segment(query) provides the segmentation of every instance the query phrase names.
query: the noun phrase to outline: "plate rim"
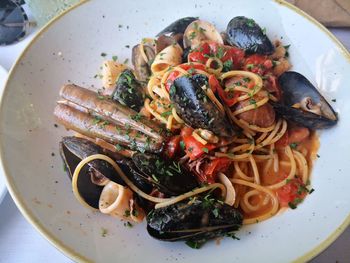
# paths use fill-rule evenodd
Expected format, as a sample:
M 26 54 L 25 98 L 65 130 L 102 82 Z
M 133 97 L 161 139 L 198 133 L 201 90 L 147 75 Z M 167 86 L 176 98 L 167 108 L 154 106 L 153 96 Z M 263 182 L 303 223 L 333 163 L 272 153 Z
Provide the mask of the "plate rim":
M 1 204 L 7 192 L 6 181 L 5 175 L 3 172 L 4 176 L 0 175 L 0 177 L 3 177 L 0 180 L 0 204 Z M 4 79 L 2 79 L 6 81 L 4 83 L 0 88 L 3 90 L 0 90 L 1 93 L 5 88 L 7 81 L 8 76 L 8 72 L 4 67 L 0 65 L 0 75 L 1 77 L 3 73 L 4 75 Z
M 28 222 L 57 249 L 66 256 L 77 262 L 92 262 L 92 260 L 85 257 L 77 252 L 71 247 L 69 247 L 62 242 L 53 234 L 43 226 L 43 225 L 33 214 L 30 209 L 25 205 L 16 188 L 8 171 L 7 166 L 3 159 L 3 144 L 0 139 L 0 167 L 2 164 L 3 175 L 4 173 L 5 183 L 9 192 L 17 207 Z M 72 6 L 60 14 L 49 21 L 45 26 L 40 29 L 25 48 L 20 54 L 11 68 L 8 74 L 8 78 L 5 82 L 3 91 L 0 100 L 0 111 L 2 111 L 4 94 L 7 92 L 7 87 L 11 78 L 22 58 L 41 35 L 46 31 L 57 21 L 71 11 L 91 0 L 80 0 L 80 2 Z M 307 19 L 311 23 L 318 27 L 340 50 L 344 58 L 350 63 L 350 53 L 340 41 L 324 26 L 314 18 L 305 12 L 285 0 L 269 0 L 286 7 L 301 16 Z M 326 238 L 317 245 L 303 255 L 294 260 L 293 262 L 305 262 L 310 260 L 322 252 L 336 240 L 345 230 L 350 224 L 350 212 L 341 224 Z

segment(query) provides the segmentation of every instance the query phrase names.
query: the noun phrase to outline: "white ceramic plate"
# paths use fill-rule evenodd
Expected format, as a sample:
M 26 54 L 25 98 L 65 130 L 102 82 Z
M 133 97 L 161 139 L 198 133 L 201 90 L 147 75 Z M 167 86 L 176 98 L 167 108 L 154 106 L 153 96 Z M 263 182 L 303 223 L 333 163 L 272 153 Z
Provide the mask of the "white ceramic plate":
M 138 1 L 92 0 L 65 14 L 45 28 L 25 51 L 11 72 L 2 101 L 0 117 L 1 121 L 0 131 L 1 153 L 11 195 L 27 219 L 56 246 L 70 257 L 78 261 L 89 260 L 99 262 L 249 262 L 287 262 L 295 260 L 306 261 L 314 256 L 330 244 L 344 229 L 350 220 L 349 176 L 350 148 L 349 132 L 350 124 L 350 94 L 349 90 L 350 56 L 335 38 L 312 19 L 286 3 L 278 1 L 242 0 L 191 1 L 179 0 L 172 2 L 156 0 Z M 317 190 L 297 209 L 288 211 L 267 221 L 244 228 L 237 234 L 242 240 L 223 239 L 220 246 L 211 241 L 202 250 L 192 250 L 182 243 L 166 243 L 155 240 L 147 235 L 144 223 L 131 229 L 124 227 L 120 221 L 85 209 L 74 199 L 69 182 L 62 168 L 62 163 L 58 155 L 58 140 L 67 132 L 62 128 L 55 128 L 52 113 L 60 86 L 70 81 L 86 87 L 102 85 L 95 77 L 103 58 L 99 54 L 118 55 L 121 61 L 130 57 L 131 51 L 126 45 L 134 45 L 144 37 L 153 36 L 172 21 L 185 16 L 197 16 L 215 23 L 220 30 L 224 30 L 229 20 L 238 14 L 254 18 L 262 27 L 266 27 L 268 36 L 272 39 L 281 38 L 284 44 L 291 44 L 290 52 L 293 69 L 302 73 L 319 87 L 328 100 L 337 99 L 332 105 L 340 114 L 340 121 L 336 128 L 321 132 L 321 146 L 313 174 L 312 186 Z M 101 229 L 107 229 L 108 233 L 103 238 Z
M 6 189 L 5 180 L 3 173 L 3 169 L 1 167 L 0 170 L 0 203 L 1 203 L 7 191 Z M 8 75 L 7 71 L 1 66 L 0 67 L 0 94 L 2 93 L 5 83 L 6 79 Z

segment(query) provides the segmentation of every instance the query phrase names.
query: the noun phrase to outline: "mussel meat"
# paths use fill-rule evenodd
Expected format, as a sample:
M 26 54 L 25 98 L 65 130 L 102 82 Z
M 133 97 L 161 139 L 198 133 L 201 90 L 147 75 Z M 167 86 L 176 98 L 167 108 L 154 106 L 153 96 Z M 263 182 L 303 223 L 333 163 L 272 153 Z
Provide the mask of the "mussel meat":
M 208 86 L 208 80 L 206 76 L 198 74 L 191 77 L 184 76 L 176 79 L 170 89 L 170 99 L 180 117 L 189 125 L 194 128 L 200 128 L 209 130 L 219 136 L 228 137 L 232 136 L 234 133 L 233 127 L 224 112 L 221 112 L 213 102 L 208 97 L 204 89 Z
M 143 105 L 144 98 L 145 94 L 143 88 L 140 84 L 135 78 L 135 77 L 131 71 L 127 69 L 122 72 L 117 80 L 116 87 L 112 96 L 113 100 L 114 100 L 136 111 L 139 111 Z
M 236 46 L 244 50 L 248 53 L 254 53 L 266 55 L 269 55 L 273 53 L 275 48 L 265 33 L 256 22 L 252 19 L 242 16 L 237 16 L 232 19 L 228 24 L 226 32 L 227 36 L 227 40 L 230 45 Z
M 181 202 L 166 207 L 153 210 L 147 216 L 147 229 L 149 234 L 154 238 L 165 241 L 178 241 L 182 240 L 187 241 L 193 241 L 201 243 L 213 238 L 226 235 L 239 229 L 242 225 L 243 217 L 239 211 L 233 207 L 225 204 L 213 198 L 207 197 L 197 197 L 189 202 Z
M 309 80 L 299 73 L 291 71 L 282 74 L 278 79 L 282 92 L 282 97 L 280 101 L 273 103 L 273 105 L 277 113 L 286 119 L 308 128 L 313 129 L 321 129 L 328 128 L 336 124 L 338 120 L 338 117 L 335 111 Z
M 194 176 L 184 167 L 179 163 L 174 161 L 172 162 L 165 160 L 158 156 L 153 154 L 135 153 L 132 158 L 135 165 L 140 172 L 147 181 L 152 183 L 154 187 L 156 187 L 161 192 L 168 195 L 178 195 L 190 191 L 198 186 L 198 184 Z

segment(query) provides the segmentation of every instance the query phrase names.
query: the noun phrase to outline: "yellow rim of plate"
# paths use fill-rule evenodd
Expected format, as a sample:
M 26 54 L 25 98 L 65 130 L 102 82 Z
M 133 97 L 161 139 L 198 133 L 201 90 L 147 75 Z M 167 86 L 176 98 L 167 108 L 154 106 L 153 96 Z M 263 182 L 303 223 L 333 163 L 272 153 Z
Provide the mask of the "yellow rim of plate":
M 2 143 L 0 140 L 0 160 L 2 164 L 6 180 L 7 187 L 16 205 L 26 219 L 54 246 L 60 251 L 75 261 L 82 262 L 91 262 L 93 261 L 85 257 L 63 243 L 44 227 L 38 219 L 31 213 L 30 208 L 26 207 L 18 192 L 5 164 L 3 160 L 3 150 Z M 36 34 L 28 45 L 21 53 L 12 67 L 9 73 L 1 99 L 1 110 L 2 112 L 3 105 L 2 100 L 3 100 L 7 85 L 13 73 L 16 69 L 19 63 L 19 62 L 29 49 L 42 34 L 46 31 L 57 21 L 66 14 L 76 8 L 89 1 L 90 0 L 80 0 L 80 2 L 66 10 L 56 17 L 51 20 L 40 30 Z M 316 256 L 324 250 L 339 237 L 350 224 L 350 213 L 341 225 L 337 227 L 335 231 L 319 244 L 311 250 L 292 262 L 305 262 Z M 297 7 L 283 0 L 272 0 L 277 3 L 285 6 L 308 20 L 315 25 L 322 31 L 339 47 L 342 52 L 344 57 L 350 62 L 350 53 L 336 37 L 326 28 L 315 19 Z

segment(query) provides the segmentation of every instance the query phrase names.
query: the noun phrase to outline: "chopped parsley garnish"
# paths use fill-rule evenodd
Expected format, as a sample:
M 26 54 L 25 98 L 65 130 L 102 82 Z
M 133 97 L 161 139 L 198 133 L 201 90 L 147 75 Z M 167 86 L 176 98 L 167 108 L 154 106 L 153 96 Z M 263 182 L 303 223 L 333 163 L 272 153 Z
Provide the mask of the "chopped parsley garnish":
M 120 144 L 116 144 L 115 147 L 117 151 L 119 151 L 123 150 L 123 148 Z
M 223 47 L 219 46 L 217 52 L 216 53 L 216 57 L 220 59 L 224 56 L 224 51 Z
M 206 153 L 210 152 L 209 151 L 208 148 L 202 148 L 202 151 Z
M 126 58 L 123 63 L 123 64 L 127 64 L 129 60 L 130 59 Z
M 112 60 L 115 61 L 119 60 L 118 59 L 118 56 L 112 56 Z
M 125 226 L 131 228 L 134 226 L 129 222 L 125 222 L 124 225 Z
M 266 35 L 266 28 L 263 28 L 262 31 L 263 34 Z
M 189 38 L 191 40 L 193 40 L 196 36 L 196 32 L 194 31 L 190 33 Z
M 108 232 L 108 230 L 104 228 L 101 228 L 101 235 L 102 237 L 106 237 L 106 236 Z
M 144 116 L 139 113 L 136 114 L 131 116 L 131 119 L 135 121 L 140 121 L 143 117 Z
M 250 70 L 254 68 L 254 64 L 248 64 L 246 65 L 247 69 L 251 69 Z
M 298 145 L 298 143 L 291 143 L 290 146 L 292 149 L 296 149 Z
M 336 99 L 333 99 L 330 101 L 335 102 L 336 102 Z
M 161 113 L 162 118 L 163 117 L 167 117 L 171 115 L 172 113 L 171 109 L 170 111 L 168 111 Z
M 176 92 L 176 88 L 173 84 L 170 88 L 169 93 L 171 95 L 175 95 Z
M 184 141 L 180 141 L 179 145 L 180 143 L 180 148 L 183 150 L 185 150 L 185 145 Z
M 130 210 L 125 210 L 124 215 L 125 217 L 129 217 L 130 215 Z
M 186 245 L 194 249 L 199 249 L 203 244 L 204 243 L 188 240 L 190 241 L 186 241 Z
M 255 25 L 255 21 L 253 19 L 249 19 L 247 20 L 247 24 L 249 27 L 253 27 Z
M 257 107 L 256 100 L 254 98 L 250 98 L 249 101 L 250 104 L 255 106 L 256 109 Z
M 219 209 L 218 208 L 214 208 L 212 211 L 212 212 L 216 219 L 217 218 L 219 217 Z
M 292 209 L 296 209 L 298 204 L 299 204 L 304 200 L 301 198 L 295 198 L 293 201 L 288 203 L 289 207 Z
M 106 57 L 108 55 L 106 53 L 102 52 L 101 55 L 102 57 Z
M 228 232 L 226 235 L 226 237 L 231 237 L 231 238 L 236 240 L 240 240 L 241 239 L 234 235 L 236 234 L 233 232 Z
M 285 57 L 289 57 L 289 49 L 291 45 L 290 44 L 288 45 L 283 46 L 285 49 L 286 50 Z
M 232 60 L 228 60 L 224 62 L 223 65 L 223 71 L 227 72 L 225 71 L 230 71 L 232 68 L 233 64 Z

